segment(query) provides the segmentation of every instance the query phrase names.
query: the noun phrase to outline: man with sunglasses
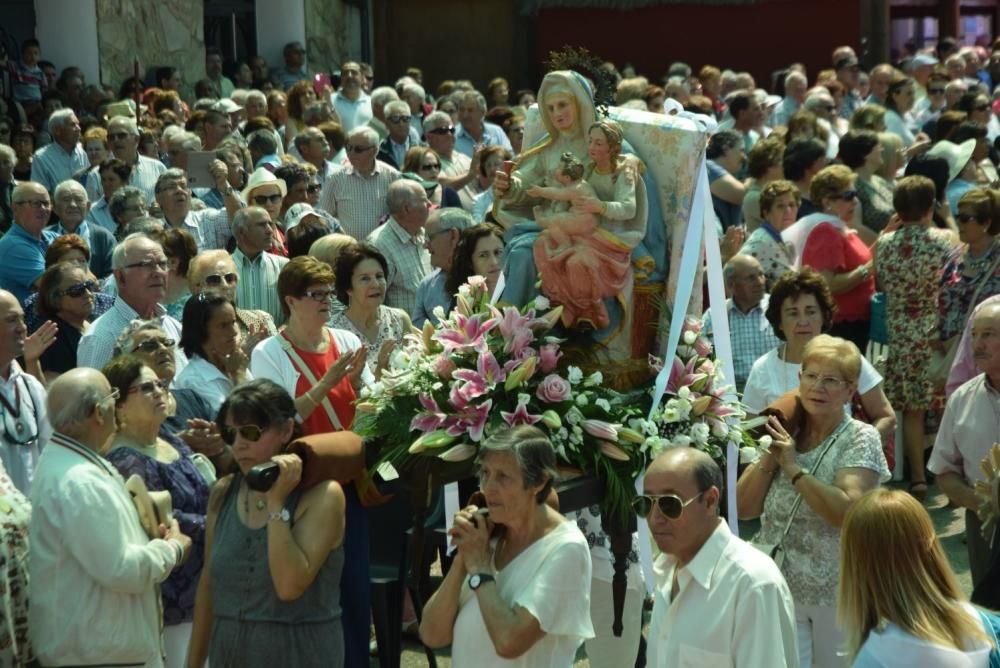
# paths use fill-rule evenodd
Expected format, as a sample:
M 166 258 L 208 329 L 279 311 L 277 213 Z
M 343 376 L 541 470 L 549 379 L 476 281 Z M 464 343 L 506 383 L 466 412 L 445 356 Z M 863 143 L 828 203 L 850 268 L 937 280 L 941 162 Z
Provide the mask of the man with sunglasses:
M 411 113 L 409 105 L 405 102 L 400 100 L 395 100 L 385 105 L 385 121 L 388 132 L 388 136 L 380 143 L 377 159 L 397 169 L 401 169 L 404 163 L 406 152 L 412 147 L 419 144 L 411 141 Z
M 140 155 L 138 150 L 140 133 L 134 118 L 118 116 L 108 122 L 108 143 L 115 158 L 121 160 L 132 169 L 128 184 L 140 188 L 145 194 L 148 202 L 154 198 L 157 179 L 167 168 L 162 162 L 156 159 Z M 99 168 L 95 167 L 88 172 L 85 183 L 91 201 L 97 202 L 104 194 Z
M 456 139 L 455 134 L 456 130 L 449 115 L 442 111 L 434 111 L 424 119 L 423 126 L 427 143 L 437 154 L 441 163 L 441 170 L 438 177 L 439 182 L 444 186 L 450 187 L 458 191 L 466 186 L 478 176 L 480 150 L 475 152 L 471 158 L 455 150 Z
M 161 622 L 158 585 L 190 555 L 192 540 L 181 532 L 176 520 L 159 526 L 160 538 L 151 539 L 141 527 L 131 496 L 117 470 L 104 456 L 116 431 L 115 404 L 118 394 L 100 372 L 92 369 L 74 369 L 56 379 L 49 388 L 48 409 L 54 420 L 55 434 L 39 460 L 35 488 L 31 491 L 32 517 L 29 527 L 31 544 L 30 567 L 35 584 L 29 590 L 32 640 L 38 661 L 46 666 L 87 665 L 162 665 Z
M 188 279 L 193 299 L 207 290 L 221 293 L 239 305 L 238 286 L 241 280 L 233 257 L 223 250 L 212 250 L 201 253 L 193 258 L 189 266 Z M 241 333 L 245 352 L 249 355 L 255 345 L 265 338 L 276 335 L 277 331 L 272 316 L 264 310 L 248 310 L 237 306 L 235 310 L 237 323 Z M 276 282 L 269 290 L 277 296 Z
M 771 558 L 731 533 L 727 523 L 719 517 L 723 480 L 722 470 L 706 453 L 691 447 L 669 448 L 656 458 L 645 473 L 642 494 L 632 502 L 639 517 L 647 519 L 652 538 L 661 552 L 652 566 L 656 579 L 652 617 L 648 633 L 646 665 L 652 668 L 687 665 L 783 668 L 799 667 L 793 598 L 781 573 Z

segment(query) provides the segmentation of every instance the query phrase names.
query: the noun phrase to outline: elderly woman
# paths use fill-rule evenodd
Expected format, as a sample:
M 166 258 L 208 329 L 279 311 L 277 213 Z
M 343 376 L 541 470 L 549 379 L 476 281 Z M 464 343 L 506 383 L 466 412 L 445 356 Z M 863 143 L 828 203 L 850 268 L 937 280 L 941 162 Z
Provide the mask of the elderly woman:
M 456 514 L 451 533 L 458 550 L 443 583 L 426 604 L 420 628 L 421 639 L 430 647 L 451 646 L 455 666 L 490 665 L 571 666 L 578 646 L 594 634 L 590 618 L 589 589 L 579 584 L 591 578 L 591 563 L 587 542 L 577 527 L 545 503 L 556 478 L 556 458 L 551 444 L 540 429 L 524 425 L 493 435 L 481 445 L 477 461 L 481 491 L 489 513 L 488 517 L 472 504 Z
M 886 392 L 894 407 L 903 412 L 903 440 L 910 468 L 910 491 L 920 500 L 928 493 L 924 465 L 925 438 L 924 417 L 934 398 L 934 388 L 929 373 L 932 349 L 937 337 L 938 315 L 937 308 L 941 277 L 953 245 L 953 236 L 950 231 L 934 228 L 932 221 L 935 203 L 935 186 L 931 180 L 921 175 L 901 179 L 894 197 L 894 208 L 901 221 L 899 229 L 880 238 L 876 248 L 875 265 L 879 283 L 887 298 L 886 324 L 889 335 L 888 359 L 886 363 Z
M 753 363 L 744 392 L 743 401 L 750 413 L 758 414 L 782 396 L 798 387 L 802 361 L 805 348 L 810 341 L 830 328 L 836 307 L 826 282 L 818 273 L 807 267 L 800 270 L 786 273 L 772 286 L 766 316 L 775 334 L 783 343 Z M 894 435 L 896 423 L 895 412 L 883 391 L 881 374 L 862 356 L 857 386 L 861 407 L 886 444 Z M 845 410 L 850 414 L 850 406 L 845 406 Z
M 106 457 L 126 479 L 133 474 L 140 475 L 149 490 L 164 490 L 170 492 L 173 515 L 186 535 L 192 539 L 193 547 L 185 563 L 174 571 L 161 586 L 163 603 L 164 643 L 167 667 L 184 667 L 193 621 L 195 596 L 203 563 L 205 519 L 209 492 L 208 483 L 193 461 L 192 452 L 183 441 L 161 428 L 173 407 L 167 385 L 153 370 L 135 356 L 123 355 L 112 360 L 102 370 L 112 387 L 118 391 L 116 414 L 118 428 Z
M 799 408 L 786 425 L 774 414 L 765 426 L 772 441 L 768 453 L 746 468 L 737 485 L 737 503 L 740 519 L 761 518 L 760 541 L 767 543 L 781 543 L 787 556 L 781 568 L 795 601 L 801 666 L 843 666 L 837 655 L 840 642 L 835 616 L 835 588 L 838 580 L 840 528 L 846 513 L 856 498 L 890 478 L 877 430 L 845 414 L 845 408 L 857 390 L 862 358 L 856 346 L 842 339 L 821 334 L 808 343 L 804 349 L 797 401 Z M 783 533 L 789 521 L 792 530 Z
M 849 130 L 868 130 L 876 132 L 881 132 L 886 131 L 886 108 L 880 105 L 871 103 L 862 105 L 855 111 L 850 120 Z
M 88 245 L 80 236 L 73 234 L 67 234 L 54 238 L 46 251 L 45 260 L 46 269 L 61 263 L 69 263 L 84 269 L 90 278 L 96 279 L 89 271 L 90 250 Z M 39 315 L 37 304 L 41 296 L 39 292 L 33 292 L 24 302 L 25 320 L 29 333 L 33 333 L 41 327 L 45 318 Z M 98 291 L 94 296 L 94 306 L 89 318 L 92 322 L 109 310 L 114 303 L 114 296 Z
M 140 188 L 125 185 L 117 189 L 110 195 L 105 194 L 103 197 L 107 200 L 106 210 L 107 220 L 102 222 L 102 216 L 95 214 L 90 218 L 108 229 L 119 242 L 125 238 L 124 230 L 128 223 L 137 218 L 148 215 L 147 199 L 145 194 Z
M 405 156 L 402 172 L 417 174 L 423 181 L 436 183 L 441 171 L 441 160 L 435 151 L 429 147 L 423 146 L 416 146 L 408 149 Z M 461 207 L 462 203 L 457 192 L 451 187 L 441 185 L 428 194 L 432 204 L 438 207 Z
M 855 185 L 861 209 L 861 221 L 864 226 L 878 233 L 885 228 L 894 212 L 892 200 L 894 186 L 878 175 L 878 170 L 883 164 L 883 152 L 878 133 L 866 130 L 852 130 L 842 137 L 840 143 L 840 157 L 843 164 L 852 170 L 856 176 Z
M 386 259 L 378 249 L 366 242 L 342 249 L 335 265 L 335 286 L 338 300 L 347 306 L 344 310 L 332 314 L 329 323 L 332 328 L 347 331 L 356 335 L 367 349 L 367 368 L 377 379 L 388 366 L 391 353 L 402 344 L 405 335 L 416 332 L 406 311 L 384 305 L 388 267 Z
M 316 100 L 316 94 L 311 81 L 298 81 L 287 90 L 287 117 L 284 123 L 284 130 L 283 139 L 286 146 L 292 146 L 295 136 L 306 128 L 303 114 L 306 107 Z
M 747 157 L 747 172 L 750 179 L 747 186 L 741 209 L 742 219 L 749 235 L 764 223 L 764 215 L 761 211 L 760 204 L 760 198 L 763 188 L 770 183 L 783 178 L 783 157 L 785 144 L 781 137 L 773 136 L 758 141 L 751 149 Z
M 350 429 L 354 418 L 356 397 L 362 386 L 374 383 L 375 379 L 367 365 L 367 351 L 356 334 L 327 327 L 335 294 L 333 270 L 326 264 L 309 256 L 302 256 L 289 261 L 279 275 L 277 288 L 287 323 L 280 333 L 261 342 L 251 355 L 251 372 L 256 379 L 269 379 L 277 383 L 294 399 L 295 409 L 304 434 L 325 433 Z M 367 512 L 361 505 L 355 485 L 349 483 L 345 488 L 347 521 L 344 542 L 347 560 L 341 583 L 341 605 L 344 610 L 345 664 L 349 666 L 361 665 L 368 660 L 368 621 L 370 613 L 369 593 Z
M 501 168 L 504 162 L 511 159 L 511 153 L 501 146 L 486 146 L 479 154 L 478 172 L 475 178 L 458 192 L 463 208 L 473 214 L 474 219 L 482 222 L 492 206 L 494 196 L 491 188 L 496 174 Z
M 740 133 L 733 130 L 723 130 L 711 136 L 706 154 L 708 175 L 714 210 L 724 230 L 742 224 L 741 213 L 743 200 L 746 193 L 746 187 L 735 175 L 741 171 L 746 157 L 743 138 Z
M 262 379 L 237 387 L 223 405 L 219 420 L 224 436 L 235 452 L 240 470 L 215 484 L 209 503 L 205 545 L 205 564 L 197 590 L 196 630 L 192 637 L 188 666 L 232 666 L 270 665 L 283 666 L 325 665 L 337 668 L 364 663 L 346 663 L 338 588 L 344 563 L 345 498 L 337 482 L 325 481 L 305 491 L 297 488 L 302 475 L 302 462 L 297 455 L 283 454 L 287 444 L 297 435 L 297 409 L 290 395 L 278 384 Z M 253 491 L 244 478 L 251 468 L 266 461 L 278 464 L 280 473 L 268 492 Z
M 175 381 L 175 386 L 180 389 L 189 389 L 202 395 L 208 402 L 213 412 L 217 412 L 233 388 L 251 379 L 248 369 L 249 359 L 241 347 L 242 339 L 232 298 L 217 292 L 205 291 L 188 300 L 183 310 L 181 346 L 189 361 Z
M 763 223 L 751 234 L 738 252 L 742 255 L 747 255 L 757 258 L 765 274 L 768 288 L 772 287 L 779 278 L 787 272 L 792 270 L 794 259 L 789 249 L 782 241 L 781 233 L 795 222 L 796 214 L 801 203 L 801 199 L 798 189 L 794 183 L 779 179 L 768 183 L 759 196 L 759 214 L 763 219 Z
M 88 159 L 89 163 L 87 167 L 74 174 L 75 178 L 85 185 L 86 177 L 90 169 L 102 164 L 109 156 L 108 135 L 107 131 L 104 127 L 98 126 L 94 126 L 85 131 L 81 136 L 80 140 Z
M 494 224 L 487 223 L 473 226 L 462 230 L 452 256 L 451 267 L 448 273 L 445 288 L 449 300 L 446 313 L 451 310 L 460 286 L 468 282 L 471 276 L 481 276 L 486 279 L 487 293 L 492 295 L 495 289 L 501 273 L 504 248 L 504 235 L 502 229 Z
M 13 222 L 12 196 L 14 188 L 20 182 L 14 178 L 13 172 L 17 157 L 12 147 L 7 145 L 0 139 L 0 232 L 4 233 L 8 231 Z
M 993 635 L 974 606 L 969 603 L 951 567 L 926 508 L 900 491 L 877 488 L 858 499 L 847 513 L 842 527 L 841 554 L 842 567 L 839 584 L 838 621 L 845 635 L 847 657 L 853 666 L 935 666 L 943 668 L 984 667 L 989 666 Z
M 976 145 L 972 155 L 972 160 L 977 166 L 977 173 L 976 180 L 977 184 L 983 187 L 988 187 L 997 180 L 997 169 L 990 159 L 990 151 L 991 145 L 988 139 L 988 127 L 984 124 L 966 120 L 949 132 L 948 140 L 959 145 L 971 139 L 976 139 Z
M 52 378 L 77 366 L 76 353 L 80 338 L 89 327 L 100 285 L 85 268 L 75 263 L 63 262 L 48 267 L 39 280 L 38 298 L 35 307 L 39 319 L 51 321 L 58 327 L 54 342 L 41 354 L 40 361 L 45 377 Z
M 958 203 L 965 194 L 977 187 L 977 164 L 973 158 L 977 143 L 977 139 L 969 139 L 959 145 L 948 140 L 940 140 L 928 151 L 928 155 L 944 158 L 947 162 L 949 171 L 946 193 L 951 213 L 956 216 L 958 212 Z
M 855 175 L 844 165 L 833 165 L 820 171 L 810 184 L 810 198 L 820 208 L 820 212 L 806 216 L 787 229 L 781 234 L 784 240 L 791 243 L 796 255 L 796 266 L 810 266 L 821 273 L 829 286 L 837 305 L 831 333 L 849 339 L 861 350 L 867 349 L 870 314 L 870 302 L 875 290 L 871 252 L 867 244 L 874 242 L 876 235 L 857 223 L 857 192 L 854 188 Z

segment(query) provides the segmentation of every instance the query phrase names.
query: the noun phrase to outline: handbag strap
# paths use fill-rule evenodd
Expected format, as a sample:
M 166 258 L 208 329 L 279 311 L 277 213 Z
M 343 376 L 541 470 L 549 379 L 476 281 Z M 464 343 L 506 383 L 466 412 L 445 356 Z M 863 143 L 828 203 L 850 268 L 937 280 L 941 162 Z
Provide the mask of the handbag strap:
M 839 438 L 842 433 L 851 422 L 850 417 L 844 420 L 827 441 L 827 444 L 821 452 L 813 466 L 813 470 L 817 469 L 827 453 Z M 794 502 L 788 519 L 784 528 L 776 544 L 775 549 L 780 548 L 789 532 L 796 514 L 803 501 L 803 497 L 799 494 Z
M 290 358 L 294 367 L 305 376 L 308 382 L 313 386 L 317 385 L 318 381 L 308 366 L 282 331 L 277 338 L 282 348 Z M 336 430 L 341 431 L 344 429 L 329 399 L 329 395 L 325 395 L 320 404 L 324 409 Z M 331 339 L 331 345 L 333 345 L 332 337 Z

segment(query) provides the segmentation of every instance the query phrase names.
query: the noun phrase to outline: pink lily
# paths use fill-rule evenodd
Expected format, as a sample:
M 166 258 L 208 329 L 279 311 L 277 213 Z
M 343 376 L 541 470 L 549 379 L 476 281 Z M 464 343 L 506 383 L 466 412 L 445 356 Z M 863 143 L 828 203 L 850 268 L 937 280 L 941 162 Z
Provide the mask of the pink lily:
M 457 369 L 452 375 L 458 382 L 452 386 L 452 397 L 456 394 L 462 399 L 461 403 L 462 407 L 472 400 L 485 394 L 489 391 L 489 386 L 485 378 L 476 371 L 469 369 Z
M 669 381 L 666 390 L 668 393 L 675 394 L 682 387 L 690 386 L 704 378 L 706 374 L 700 374 L 695 372 L 695 365 L 698 358 L 693 358 L 684 364 L 682 360 L 675 356 L 673 363 Z
M 488 349 L 486 335 L 496 326 L 497 322 L 494 318 L 486 319 L 484 314 L 478 314 L 468 317 L 459 313 L 453 313 L 454 327 L 447 327 L 436 332 L 432 338 L 442 344 L 444 349 L 444 355 L 448 355 L 454 351 L 466 351 L 473 350 L 479 353 L 485 353 Z
M 594 437 L 614 442 L 618 442 L 618 429 L 622 426 L 619 424 L 611 424 L 601 420 L 591 419 L 585 419 L 581 421 L 581 426 L 584 431 Z
M 501 416 L 506 423 L 511 427 L 523 424 L 533 425 L 542 420 L 542 416 L 529 414 L 527 409 L 527 405 L 530 399 L 530 395 L 524 394 L 518 394 L 518 402 L 514 412 L 501 411 Z
M 522 314 L 514 307 L 507 306 L 500 310 L 493 308 L 494 318 L 497 322 L 501 335 L 505 341 L 504 352 L 511 353 L 515 355 L 534 340 L 534 334 L 530 327 L 531 317 Z
M 506 378 L 506 372 L 501 366 L 492 352 L 488 351 L 478 356 L 477 369 L 479 374 L 491 388 L 492 387 L 503 382 Z
M 478 442 L 482 439 L 486 424 L 492 405 L 492 398 L 477 406 L 472 404 L 467 405 L 460 413 L 452 417 L 446 431 L 453 436 L 460 436 L 466 433 L 473 442 Z
M 411 421 L 409 429 L 411 431 L 418 430 L 425 433 L 433 432 L 441 427 L 446 420 L 446 416 L 442 411 L 433 397 L 425 393 L 418 394 L 418 400 L 425 410 L 415 415 Z
M 611 459 L 628 462 L 630 459 L 629 455 L 616 445 L 606 440 L 600 439 L 598 442 L 601 450 L 603 454 Z

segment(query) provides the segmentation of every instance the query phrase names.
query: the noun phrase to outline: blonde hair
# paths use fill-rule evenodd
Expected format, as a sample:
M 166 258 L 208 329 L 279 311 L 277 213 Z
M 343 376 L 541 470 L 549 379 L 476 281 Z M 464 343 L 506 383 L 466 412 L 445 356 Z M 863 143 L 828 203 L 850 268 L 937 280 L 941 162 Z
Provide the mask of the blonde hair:
M 929 515 L 921 504 L 906 492 L 879 488 L 869 492 L 853 503 L 846 515 L 841 531 L 840 574 L 838 609 L 838 621 L 845 633 L 848 651 L 848 663 L 852 662 L 872 631 L 890 621 L 916 637 L 938 644 L 962 650 L 968 647 L 970 640 L 994 644 L 985 634 L 978 616 L 971 616 L 962 604 L 965 598 L 939 542 Z
M 861 365 L 861 355 L 858 348 L 854 343 L 844 339 L 824 334 L 820 334 L 807 343 L 803 352 L 801 368 L 805 370 L 811 362 L 831 362 L 836 365 L 847 381 L 851 383 L 856 383 L 860 375 Z
M 309 249 L 309 255 L 333 267 L 336 265 L 337 258 L 343 249 L 357 243 L 355 239 L 349 235 L 337 233 L 332 233 L 321 237 L 312 243 Z
M 900 151 L 904 148 L 902 140 L 900 136 L 894 133 L 888 132 L 879 132 L 878 137 L 883 157 L 883 164 L 876 172 L 876 174 L 890 181 L 894 180 L 900 164 Z

